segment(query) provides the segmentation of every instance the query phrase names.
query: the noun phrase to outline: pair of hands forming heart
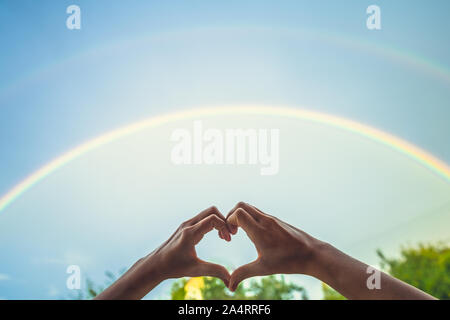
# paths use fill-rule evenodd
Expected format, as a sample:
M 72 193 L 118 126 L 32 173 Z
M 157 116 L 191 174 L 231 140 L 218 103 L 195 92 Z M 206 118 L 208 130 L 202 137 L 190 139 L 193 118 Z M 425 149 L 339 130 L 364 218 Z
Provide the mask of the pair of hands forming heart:
M 380 281 L 384 282 L 381 290 L 372 290 L 367 284 L 367 272 L 369 266 L 347 255 L 330 245 L 314 238 L 302 231 L 241 201 L 225 218 L 215 207 L 204 210 L 193 218 L 181 224 L 174 234 L 156 250 L 138 261 L 119 279 L 99 295 L 95 299 L 140 299 L 165 279 L 189 276 L 213 276 L 221 279 L 233 292 L 241 281 L 250 277 L 281 273 L 288 274 L 305 274 L 315 277 L 331 286 L 346 297 L 352 299 L 433 299 L 433 297 L 407 284 L 384 273 L 380 273 Z M 200 242 L 204 235 L 214 228 L 218 230 L 220 237 L 228 242 L 240 227 L 245 231 L 257 249 L 258 256 L 256 260 L 238 268 L 230 275 L 223 266 L 203 261 L 197 257 L 195 246 Z
M 242 280 L 250 277 L 281 273 L 287 274 L 294 273 L 301 273 L 308 274 L 311 267 L 312 250 L 313 244 L 316 240 L 302 231 L 274 217 L 267 214 L 248 204 L 241 202 L 232 209 L 225 218 L 216 207 L 206 209 L 193 218 L 183 223 L 170 238 L 146 258 L 151 257 L 152 261 L 157 261 L 160 269 L 162 278 L 177 278 L 187 276 L 193 277 L 198 276 L 211 276 L 220 278 L 233 292 Z M 201 260 L 197 257 L 195 246 L 200 242 L 204 235 L 214 229 L 218 230 L 219 237 L 227 241 L 231 241 L 231 236 L 237 233 L 239 227 L 243 229 L 254 244 L 257 250 L 258 256 L 256 260 L 238 268 L 230 275 L 223 266 Z

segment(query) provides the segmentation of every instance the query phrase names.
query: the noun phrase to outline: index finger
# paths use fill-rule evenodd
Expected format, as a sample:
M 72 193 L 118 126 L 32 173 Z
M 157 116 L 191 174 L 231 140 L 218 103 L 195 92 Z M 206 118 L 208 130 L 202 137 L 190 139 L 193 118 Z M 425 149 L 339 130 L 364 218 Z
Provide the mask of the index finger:
M 192 231 L 195 236 L 195 242 L 197 243 L 201 240 L 203 236 L 214 228 L 219 231 L 223 233 L 227 232 L 227 226 L 226 222 L 217 216 L 215 215 L 210 215 L 205 218 L 194 225 L 190 227 L 187 228 Z M 225 240 L 229 241 L 232 239 L 229 237 Z
M 268 217 L 268 215 L 264 213 L 255 207 L 247 203 L 241 201 L 228 213 L 227 218 L 227 220 L 229 216 L 238 209 L 240 208 L 243 209 L 249 214 L 257 221 L 258 221 L 265 218 L 266 217 Z
M 192 226 L 211 215 L 216 215 L 216 216 L 224 221 L 226 221 L 226 219 L 222 213 L 220 212 L 216 206 L 211 206 L 198 214 L 194 217 L 186 221 L 187 226 Z M 221 230 L 223 235 L 227 239 L 231 238 L 230 237 L 229 232 L 230 234 L 230 231 L 228 227 L 223 230 Z

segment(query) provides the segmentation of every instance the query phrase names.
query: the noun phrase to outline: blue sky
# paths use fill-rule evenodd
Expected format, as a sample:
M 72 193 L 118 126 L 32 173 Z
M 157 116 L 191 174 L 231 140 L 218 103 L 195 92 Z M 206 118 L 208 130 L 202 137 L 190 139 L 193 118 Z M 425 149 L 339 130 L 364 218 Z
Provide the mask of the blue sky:
M 43 1 L 0 1 L 0 169 L 0 194 L 4 193 L 29 174 L 62 153 L 93 137 L 113 129 L 153 115 L 201 106 L 259 104 L 299 106 L 348 118 L 382 129 L 421 147 L 450 164 L 449 136 L 450 66 L 449 21 L 447 17 L 450 7 L 449 1 L 377 1 L 213 1 Z M 33 240 L 49 246 L 48 238 L 28 230 L 34 208 L 38 209 L 43 229 L 59 234 L 64 225 L 52 215 L 60 209 L 70 215 L 75 209 L 66 207 L 57 198 L 64 198 L 62 177 L 55 173 L 0 214 L 1 228 L 12 233 L 10 239 L 3 233 L 0 272 L 0 298 L 52 298 L 64 292 L 64 274 L 53 278 L 59 263 L 50 263 L 52 268 L 39 267 L 19 257 L 21 250 L 48 262 L 61 262 L 88 259 L 80 244 L 75 250 L 52 247 L 27 251 Z M 399 195 L 396 201 L 385 199 L 387 211 L 401 209 L 405 212 L 434 210 L 448 201 L 448 186 L 421 171 L 395 162 L 395 155 L 385 149 L 375 152 L 376 146 L 363 144 L 369 154 L 384 154 L 387 172 L 398 174 L 397 180 L 384 182 L 420 194 L 427 185 L 434 193 L 417 198 L 413 204 L 406 204 L 408 197 Z M 359 185 L 370 186 L 372 196 L 389 196 L 389 187 L 383 186 L 383 180 L 357 179 L 342 159 L 336 167 L 353 177 L 336 174 L 327 191 L 331 192 L 340 185 L 349 192 Z M 82 192 L 88 180 L 75 180 L 76 173 L 89 172 L 95 164 L 105 163 L 102 155 L 94 155 L 61 170 L 81 198 L 87 196 Z M 151 245 L 131 256 L 121 255 L 125 262 L 111 261 L 106 257 L 86 263 L 89 273 L 100 277 L 102 270 L 128 264 Z M 366 9 L 369 4 L 379 4 L 382 15 L 382 31 L 368 31 L 365 25 Z M 71 31 L 65 27 L 67 5 L 76 4 L 81 7 L 82 29 Z M 343 213 L 362 209 L 372 203 L 368 194 L 350 208 L 344 192 L 333 200 Z M 173 212 L 174 220 L 152 241 L 159 244 L 185 214 L 177 216 L 175 209 L 157 207 L 159 212 L 166 210 Z M 341 152 L 363 149 L 353 137 L 346 137 L 338 143 Z M 332 141 L 317 138 L 335 131 L 319 134 L 309 152 L 320 154 L 321 148 L 332 148 Z M 212 195 L 225 208 L 248 193 L 243 189 L 222 199 Z M 31 269 L 47 272 L 49 279 L 45 286 L 37 282 L 27 286 L 22 283 L 36 277 Z M 85 212 L 106 208 L 101 199 L 94 197 L 82 204 Z M 104 173 L 95 192 L 107 189 L 115 179 L 109 171 Z M 252 199 L 274 209 L 286 197 L 278 193 L 272 204 L 261 195 Z M 319 235 L 344 244 L 355 239 L 337 239 L 331 230 Z M 172 192 L 168 184 L 167 189 L 183 199 L 194 197 L 179 188 Z M 203 199 L 196 199 L 185 207 L 202 210 Z M 293 162 L 285 161 L 285 168 L 292 168 L 292 174 L 301 174 Z M 310 176 L 316 187 L 323 171 L 315 167 L 318 176 Z M 29 234 L 19 242 L 12 234 L 21 234 L 22 227 Z M 437 66 L 447 78 L 438 77 L 430 66 Z M 122 205 L 138 212 L 145 203 L 133 207 L 125 201 Z M 123 170 L 128 160 L 118 161 L 116 172 Z M 121 148 L 108 151 L 120 160 Z M 379 227 L 388 230 L 403 219 L 396 221 Z M 318 220 L 308 226 L 314 230 L 322 229 Z M 73 242 L 78 244 L 80 237 L 87 236 L 73 232 Z M 322 194 L 318 186 L 311 195 L 312 200 Z M 164 137 L 166 127 L 156 133 L 148 133 Z M 166 174 L 172 177 L 174 170 L 167 168 Z M 214 171 L 205 174 L 212 177 L 219 174 Z M 366 161 L 375 165 L 375 156 Z M 130 222 L 129 228 L 134 228 L 137 220 Z M 352 158 L 355 163 L 365 157 Z M 412 239 L 410 235 L 397 243 Z M 425 63 L 410 63 L 411 59 Z M 448 219 L 448 214 L 438 219 Z

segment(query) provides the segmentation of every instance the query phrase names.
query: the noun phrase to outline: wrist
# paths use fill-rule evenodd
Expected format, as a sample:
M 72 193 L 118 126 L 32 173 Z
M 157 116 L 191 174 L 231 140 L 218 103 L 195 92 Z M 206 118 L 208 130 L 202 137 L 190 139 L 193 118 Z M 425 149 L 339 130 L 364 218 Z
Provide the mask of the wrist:
M 310 252 L 307 267 L 305 274 L 312 276 L 318 279 L 323 281 L 328 268 L 330 252 L 336 250 L 333 246 L 326 242 L 321 241 L 313 238 L 310 242 Z
M 147 256 L 140 259 L 133 267 L 135 269 L 134 271 L 140 278 L 144 279 L 148 279 L 148 281 L 155 282 L 159 283 L 169 278 L 164 273 L 165 268 L 160 257 L 156 254 L 152 253 Z
M 123 277 L 119 280 L 123 290 L 121 296 L 133 299 L 141 299 L 149 292 L 160 283 L 166 279 L 164 277 L 159 270 L 163 269 L 158 266 L 158 258 L 152 255 L 150 255 L 138 260 Z
M 318 244 L 315 252 L 314 263 L 314 267 L 310 275 L 329 285 L 340 285 L 343 277 L 347 271 L 347 266 L 349 257 L 336 248 L 330 244 L 325 242 L 321 242 L 323 243 Z
M 150 291 L 165 279 L 158 271 L 159 269 L 156 260 L 149 256 L 140 259 L 124 274 L 120 278 L 104 291 L 98 295 L 95 299 L 99 299 L 114 300 L 118 299 L 122 300 L 137 299 L 141 299 Z

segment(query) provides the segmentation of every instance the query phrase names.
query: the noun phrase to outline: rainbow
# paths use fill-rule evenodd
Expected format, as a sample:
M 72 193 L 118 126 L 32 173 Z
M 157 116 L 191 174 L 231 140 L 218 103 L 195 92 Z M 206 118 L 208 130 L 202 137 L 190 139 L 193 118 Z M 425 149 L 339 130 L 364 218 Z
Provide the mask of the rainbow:
M 168 31 L 147 35 L 139 36 L 129 40 L 117 43 L 112 43 L 87 50 L 53 63 L 39 67 L 22 78 L 17 79 L 4 88 L 0 88 L 0 96 L 21 86 L 27 81 L 37 78 L 46 72 L 56 69 L 81 59 L 112 51 L 113 52 L 118 48 L 126 46 L 131 48 L 136 45 L 160 39 L 179 36 L 179 37 L 211 31 L 218 32 L 222 31 L 237 32 L 242 32 L 246 31 L 262 33 L 266 35 L 270 32 L 279 37 L 283 35 L 287 35 L 296 38 L 300 41 L 305 37 L 311 37 L 324 43 L 334 44 L 344 48 L 361 51 L 391 60 L 391 61 L 403 64 L 412 68 L 431 75 L 436 78 L 442 80 L 446 85 L 450 85 L 450 69 L 442 64 L 409 51 L 402 50 L 396 47 L 383 45 L 367 41 L 363 38 L 358 38 L 343 34 L 330 32 L 329 30 L 304 29 L 280 27 L 275 28 L 271 27 L 233 28 L 228 28 L 194 28 L 186 30 Z
M 304 120 L 332 126 L 363 136 L 388 146 L 395 150 L 406 155 L 446 180 L 450 183 L 450 169 L 448 165 L 420 148 L 399 138 L 375 128 L 347 119 L 319 112 L 303 109 L 284 107 L 262 106 L 225 106 L 221 107 L 201 108 L 182 111 L 151 117 L 114 130 L 86 142 L 63 154 L 37 170 L 15 186 L 0 198 L 0 212 L 2 211 L 24 193 L 43 179 L 68 163 L 88 152 L 118 139 L 131 135 L 142 130 L 166 124 L 173 121 L 210 116 L 233 115 L 257 115 L 278 116 Z

